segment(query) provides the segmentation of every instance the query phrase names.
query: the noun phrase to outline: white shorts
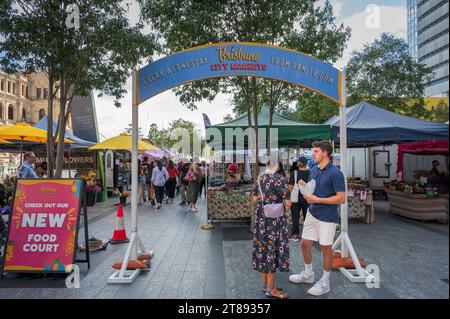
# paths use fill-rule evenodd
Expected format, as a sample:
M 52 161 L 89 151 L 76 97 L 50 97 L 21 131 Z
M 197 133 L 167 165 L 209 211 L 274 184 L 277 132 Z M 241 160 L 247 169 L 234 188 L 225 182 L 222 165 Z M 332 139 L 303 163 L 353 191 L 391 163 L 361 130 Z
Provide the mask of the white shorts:
M 336 224 L 332 222 L 327 222 L 321 221 L 317 219 L 311 214 L 309 210 L 308 210 L 305 221 L 304 220 L 302 235 L 302 239 L 315 241 L 319 241 L 320 245 L 324 246 L 333 245 L 336 229 Z

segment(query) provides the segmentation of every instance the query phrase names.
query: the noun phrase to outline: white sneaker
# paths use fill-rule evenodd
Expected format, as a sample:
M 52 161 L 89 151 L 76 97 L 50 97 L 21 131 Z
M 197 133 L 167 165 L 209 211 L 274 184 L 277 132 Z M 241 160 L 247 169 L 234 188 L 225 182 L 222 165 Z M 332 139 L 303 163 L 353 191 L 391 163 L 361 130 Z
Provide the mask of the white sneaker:
M 311 295 L 316 296 L 320 296 L 329 292 L 330 292 L 330 283 L 328 283 L 323 282 L 325 281 L 319 280 L 313 287 L 308 290 L 308 293 Z
M 303 272 L 289 276 L 289 281 L 295 283 L 314 283 L 314 272 L 309 273 L 305 271 L 301 271 Z

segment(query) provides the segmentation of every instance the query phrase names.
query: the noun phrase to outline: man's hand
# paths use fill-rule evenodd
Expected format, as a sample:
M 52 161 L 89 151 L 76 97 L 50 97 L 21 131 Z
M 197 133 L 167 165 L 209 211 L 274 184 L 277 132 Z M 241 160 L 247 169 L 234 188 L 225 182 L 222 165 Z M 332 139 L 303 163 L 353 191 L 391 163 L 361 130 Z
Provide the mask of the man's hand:
M 307 203 L 313 204 L 320 203 L 322 202 L 322 198 L 320 198 L 314 195 L 305 195 L 307 194 L 303 195 L 303 197 L 309 202 Z
M 306 182 L 300 179 L 298 182 L 298 183 L 300 186 L 304 186 L 306 183 Z

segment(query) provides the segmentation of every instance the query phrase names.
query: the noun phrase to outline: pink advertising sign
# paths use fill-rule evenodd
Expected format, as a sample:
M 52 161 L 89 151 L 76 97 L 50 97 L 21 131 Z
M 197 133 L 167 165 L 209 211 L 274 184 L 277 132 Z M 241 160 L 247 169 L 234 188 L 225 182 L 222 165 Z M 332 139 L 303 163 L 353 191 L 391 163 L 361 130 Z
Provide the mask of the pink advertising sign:
M 3 271 L 18 272 L 63 272 L 70 270 L 75 260 L 76 240 L 78 232 L 79 216 L 81 201 L 81 189 L 83 184 L 81 180 L 69 179 L 54 180 L 50 179 L 19 179 L 16 184 L 14 201 L 10 219 L 8 237 L 6 245 Z

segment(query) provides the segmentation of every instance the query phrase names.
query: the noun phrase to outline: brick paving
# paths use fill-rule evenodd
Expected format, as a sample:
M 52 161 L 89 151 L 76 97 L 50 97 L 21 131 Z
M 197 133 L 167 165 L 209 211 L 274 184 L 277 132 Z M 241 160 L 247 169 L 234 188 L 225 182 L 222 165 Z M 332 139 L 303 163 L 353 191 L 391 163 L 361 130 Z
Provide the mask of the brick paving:
M 201 230 L 200 225 L 207 222 L 205 200 L 198 199 L 199 213 L 193 214 L 176 202 L 156 210 L 146 203 L 138 208 L 138 225 L 140 236 L 147 249 L 155 251 L 150 270 L 142 272 L 133 284 L 108 284 L 107 279 L 113 273 L 112 264 L 123 258 L 127 244 L 109 245 L 106 250 L 91 253 L 91 268 L 88 272 L 85 264 L 80 265 L 82 273 L 81 289 L 64 289 L 64 280 L 56 278 L 32 278 L 5 279 L 0 281 L 0 298 L 138 298 L 217 299 L 264 298 L 257 273 L 251 269 L 251 244 L 250 223 L 245 221 L 215 222 L 215 227 L 212 231 Z M 369 263 L 379 265 L 381 274 L 381 286 L 377 289 L 369 289 L 362 283 L 352 283 L 338 271 L 333 271 L 331 279 L 332 291 L 322 298 L 449 298 L 448 277 L 448 225 L 418 222 L 391 215 L 388 211 L 388 202 L 376 202 L 375 223 L 370 225 L 352 221 L 349 226 L 350 236 L 357 253 Z M 89 207 L 89 236 L 107 240 L 112 234 L 115 221 L 115 199 Z M 296 285 L 288 282 L 288 276 L 301 270 L 303 265 L 297 242 L 291 242 L 291 272 L 278 274 L 278 285 L 283 287 L 292 298 L 314 298 L 305 293 L 311 285 Z M 321 260 L 319 248 L 315 246 L 313 257 L 315 276 L 321 276 Z M 130 229 L 130 206 L 126 206 L 124 210 L 126 230 Z M 80 231 L 80 242 L 85 237 Z

